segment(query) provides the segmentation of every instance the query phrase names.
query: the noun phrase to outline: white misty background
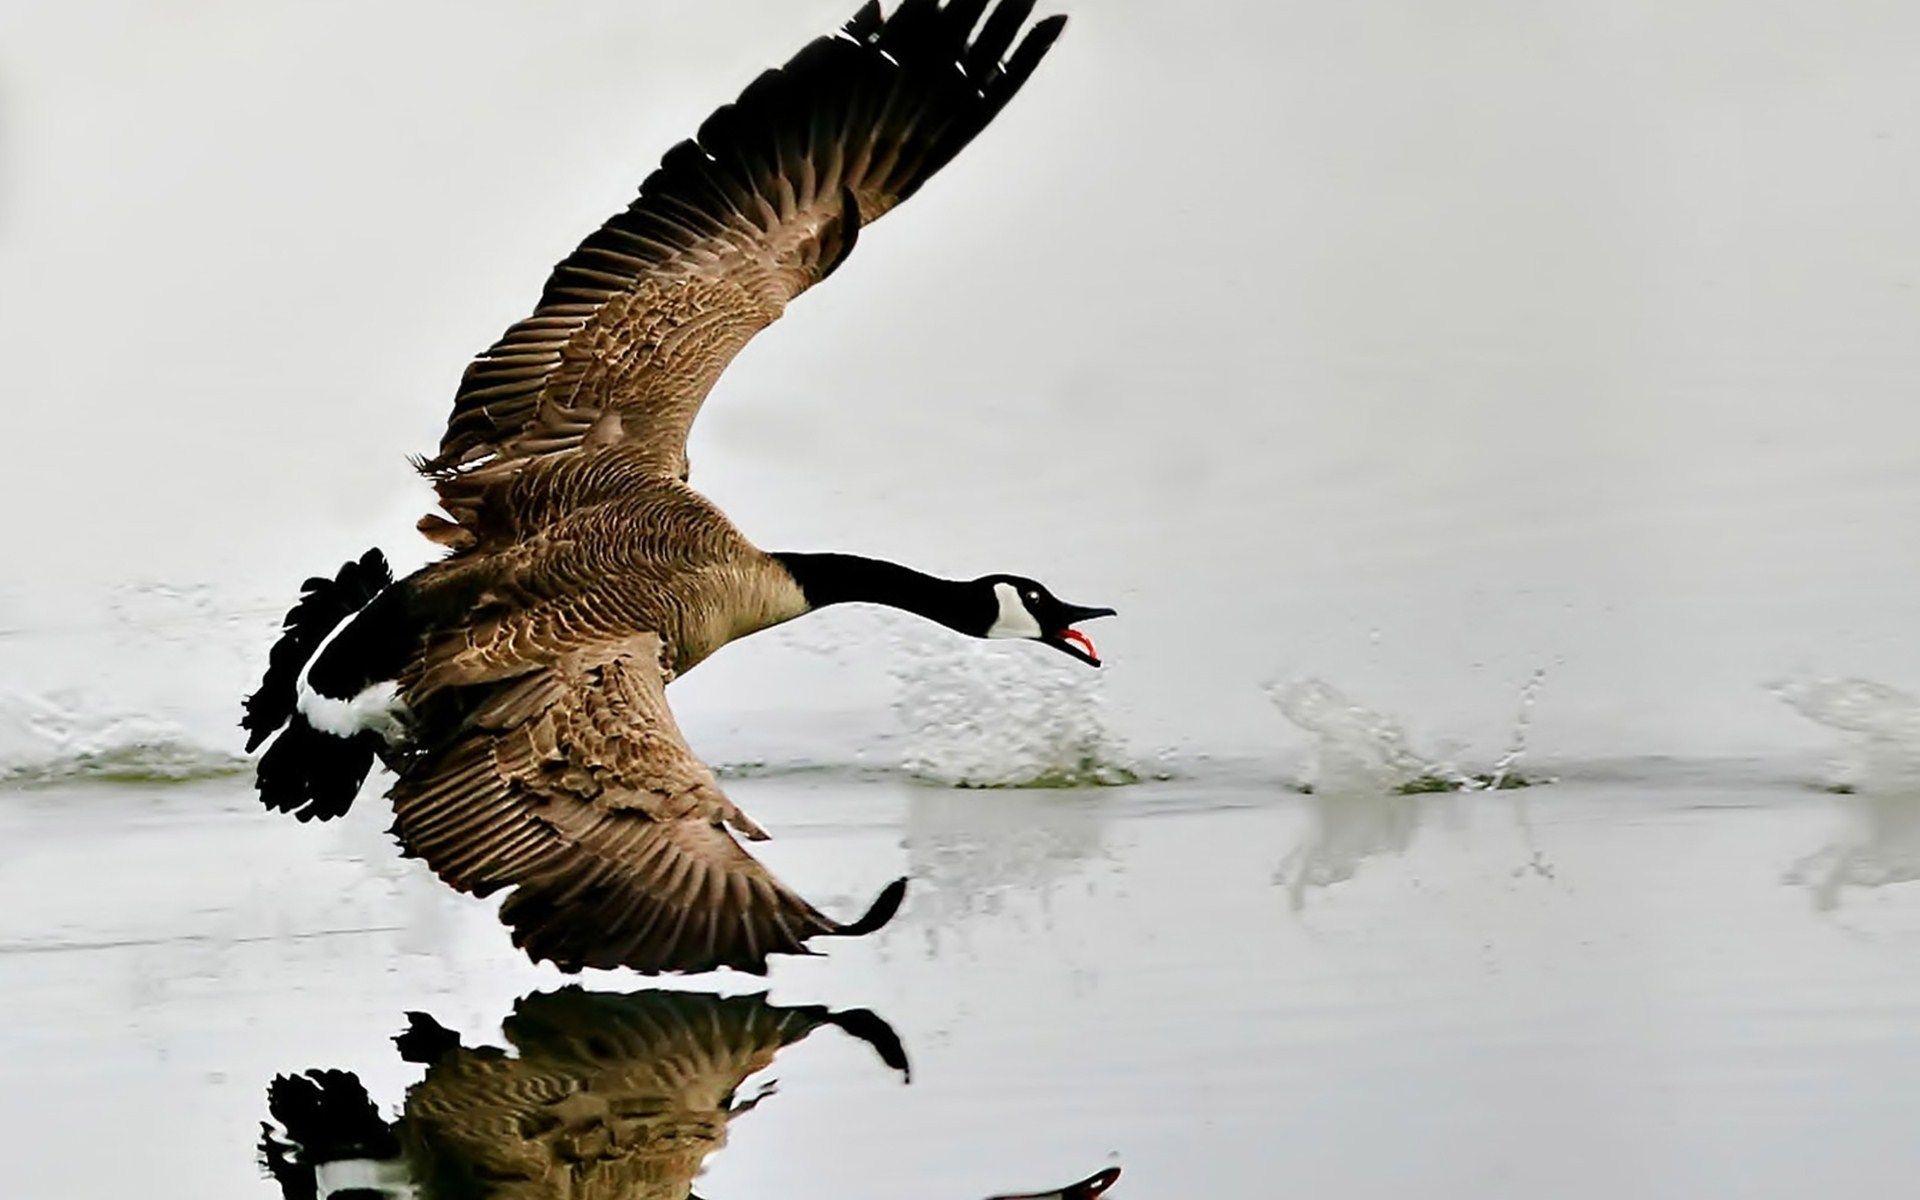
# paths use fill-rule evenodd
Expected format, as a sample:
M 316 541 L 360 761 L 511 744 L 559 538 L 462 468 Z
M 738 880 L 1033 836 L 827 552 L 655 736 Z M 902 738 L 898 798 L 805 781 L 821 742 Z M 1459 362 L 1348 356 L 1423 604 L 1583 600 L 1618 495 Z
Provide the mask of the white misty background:
M 1824 734 L 1758 688 L 1776 676 L 1856 676 L 1920 688 L 1920 359 L 1919 9 L 1878 3 L 1342 4 L 1072 0 L 1070 29 L 1022 96 L 914 201 L 866 233 L 850 265 L 749 348 L 722 381 L 693 438 L 694 479 L 766 547 L 878 553 L 946 574 L 1016 570 L 1123 615 L 1100 626 L 1102 719 L 1140 753 L 1265 753 L 1287 740 L 1258 686 L 1275 677 L 1320 677 L 1402 719 L 1423 740 L 1498 754 L 1525 681 L 1545 669 L 1531 740 L 1539 757 L 1751 754 L 1822 745 Z M 0 753 L 69 723 L 93 739 L 170 737 L 237 749 L 236 705 L 300 580 L 378 543 L 408 567 L 427 552 L 410 527 L 429 499 L 403 458 L 433 446 L 464 363 L 530 306 L 551 263 L 628 198 L 659 155 L 756 74 L 846 17 L 853 0 L 309 5 L 200 3 L 15 5 L 0 13 L 0 349 L 9 455 L 0 477 Z M 719 762 L 886 754 L 901 660 L 888 622 L 838 611 L 727 650 L 674 691 L 694 743 Z M 1035 647 L 994 647 L 1044 675 L 1074 666 Z

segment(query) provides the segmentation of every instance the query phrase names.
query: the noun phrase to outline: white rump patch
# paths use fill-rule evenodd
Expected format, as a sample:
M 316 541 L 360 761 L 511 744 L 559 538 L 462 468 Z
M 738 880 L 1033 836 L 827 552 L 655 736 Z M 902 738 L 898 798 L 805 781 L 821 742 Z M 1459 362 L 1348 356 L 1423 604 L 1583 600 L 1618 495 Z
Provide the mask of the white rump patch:
M 1044 633 L 1037 620 L 1027 608 L 1014 585 L 1000 581 L 993 586 L 999 607 L 998 617 L 985 636 L 992 638 L 1016 638 L 1037 639 Z
M 371 684 L 349 699 L 335 699 L 317 694 L 310 682 L 311 671 L 333 640 L 354 619 L 350 616 L 329 632 L 309 659 L 302 673 L 297 691 L 296 709 L 315 730 L 346 739 L 368 729 L 376 732 L 390 745 L 396 745 L 405 738 L 407 707 L 399 700 L 399 682 L 390 680 Z
M 400 1200 L 411 1200 L 418 1195 L 401 1160 L 349 1159 L 322 1163 L 315 1167 L 316 1192 L 320 1200 L 324 1200 L 339 1192 L 351 1190 L 369 1190 Z
M 349 700 L 338 700 L 321 696 L 303 681 L 297 704 L 298 710 L 315 730 L 346 739 L 366 730 L 373 730 L 391 745 L 396 744 L 405 734 L 405 707 L 399 700 L 398 681 L 385 681 L 369 685 Z

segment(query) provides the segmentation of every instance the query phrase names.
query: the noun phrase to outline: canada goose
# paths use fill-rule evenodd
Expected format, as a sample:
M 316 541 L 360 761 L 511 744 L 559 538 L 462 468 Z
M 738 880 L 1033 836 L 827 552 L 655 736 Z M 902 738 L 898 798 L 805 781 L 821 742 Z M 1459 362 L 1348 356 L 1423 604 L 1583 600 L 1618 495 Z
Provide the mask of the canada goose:
M 905 880 L 895 881 L 856 922 L 834 922 L 773 878 L 727 831 L 765 838 L 687 746 L 665 701 L 664 686 L 728 642 L 829 605 L 862 600 L 902 608 L 974 637 L 1033 639 L 1097 667 L 1094 644 L 1074 625 L 1112 611 L 1063 603 L 1033 579 L 1001 573 L 961 582 L 850 554 L 763 553 L 687 482 L 686 436 L 705 396 L 735 352 L 852 251 L 859 229 L 908 197 L 974 137 L 1024 83 L 1060 33 L 1064 17 L 1027 24 L 1033 0 L 969 0 L 905 0 L 889 18 L 868 2 L 838 35 L 814 40 L 784 67 L 766 72 L 665 157 L 633 202 L 554 269 L 537 308 L 466 369 L 439 452 L 419 462 L 447 515 L 428 515 L 419 528 L 451 554 L 395 584 L 378 550 L 306 585 L 243 718 L 250 751 L 280 730 L 256 767 L 262 802 L 305 820 L 343 814 L 377 756 L 394 769 L 395 835 L 449 885 L 477 896 L 512 887 L 499 915 L 529 955 L 571 969 L 624 966 L 645 971 L 765 970 L 769 953 L 801 954 L 812 936 L 871 932 L 897 910 Z
M 457 1036 L 418 1012 L 395 1042 L 405 1060 L 426 1067 L 425 1076 L 409 1088 L 397 1120 L 384 1120 L 356 1075 L 320 1069 L 274 1079 L 267 1094 L 272 1124 L 262 1125 L 261 1160 L 288 1196 L 487 1196 L 497 1200 L 600 1197 L 657 1200 L 684 1198 L 706 1159 L 725 1145 L 729 1123 L 768 1097 L 770 1087 L 744 1100 L 735 1095 L 745 1079 L 769 1066 L 781 1050 L 829 1024 L 869 1044 L 883 1062 L 906 1074 L 906 1055 L 890 1026 L 869 1011 L 777 1006 L 758 995 L 727 997 L 681 992 L 594 993 L 568 988 L 523 998 L 502 1026 L 511 1050 L 463 1046 Z

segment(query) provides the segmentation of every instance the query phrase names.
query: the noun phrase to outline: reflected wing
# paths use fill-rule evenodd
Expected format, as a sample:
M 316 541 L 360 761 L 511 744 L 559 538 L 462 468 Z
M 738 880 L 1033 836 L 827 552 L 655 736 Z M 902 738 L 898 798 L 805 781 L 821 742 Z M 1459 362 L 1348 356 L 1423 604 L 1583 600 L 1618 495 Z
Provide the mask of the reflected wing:
M 981 23 L 987 0 L 906 0 L 884 21 L 875 2 L 862 8 L 839 35 L 813 41 L 782 68 L 769 70 L 664 157 L 632 206 L 612 219 L 555 268 L 533 315 L 515 325 L 465 372 L 439 452 L 421 466 L 436 479 L 444 508 L 464 524 L 487 490 L 531 460 L 605 442 L 634 442 L 653 470 L 683 476 L 687 432 L 705 395 L 732 357 L 791 300 L 830 273 L 852 248 L 859 229 L 907 198 L 981 130 L 1027 79 L 1065 24 L 1060 16 L 1036 22 L 1015 45 L 1034 0 L 1005 0 Z M 431 518 L 422 526 L 430 535 L 457 545 L 460 533 Z
M 759 996 L 721 997 L 695 993 L 643 992 L 626 995 L 591 993 L 571 988 L 522 1000 L 503 1027 L 516 1055 L 489 1049 L 454 1051 L 440 1058 L 407 1096 L 403 1126 L 414 1149 L 434 1164 L 435 1174 L 485 1178 L 504 1196 L 683 1197 L 705 1158 L 723 1143 L 729 1119 L 753 1105 L 735 1101 L 735 1092 L 748 1076 L 768 1066 L 778 1051 L 825 1023 L 846 1024 L 871 1014 L 835 1014 L 821 1008 L 780 1008 Z
M 887 888 L 864 918 L 848 926 L 831 920 L 779 882 L 735 841 L 726 825 L 756 839 L 767 836 L 724 796 L 710 771 L 690 752 L 667 706 L 657 638 L 650 634 L 569 655 L 559 663 L 498 685 L 457 734 L 405 769 L 393 792 L 396 835 L 447 883 L 478 896 L 513 887 L 499 914 L 531 958 L 552 960 L 564 969 L 626 967 L 647 972 L 711 970 L 723 966 L 764 974 L 770 953 L 800 954 L 814 935 L 867 933 L 890 920 L 904 890 L 904 880 Z

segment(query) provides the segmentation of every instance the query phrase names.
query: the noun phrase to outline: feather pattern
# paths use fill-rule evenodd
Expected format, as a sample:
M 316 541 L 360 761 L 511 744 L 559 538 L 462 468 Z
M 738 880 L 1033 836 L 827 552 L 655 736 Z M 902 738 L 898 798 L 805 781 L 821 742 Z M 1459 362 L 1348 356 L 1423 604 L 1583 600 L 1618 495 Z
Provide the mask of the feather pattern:
M 408 766 L 393 791 L 396 836 L 448 884 L 478 896 L 513 887 L 499 914 L 529 956 L 569 969 L 627 967 L 643 971 L 703 971 L 726 967 L 764 974 L 770 954 L 802 954 L 812 936 L 862 932 L 891 916 L 903 884 L 889 889 L 865 919 L 850 926 L 831 920 L 783 885 L 739 846 L 729 829 L 755 841 L 767 835 L 723 794 L 712 774 L 688 749 L 665 703 L 659 638 L 645 633 L 617 646 L 580 651 L 492 690 L 461 730 Z
M 436 514 L 421 522 L 429 536 L 460 549 L 489 492 L 533 463 L 601 442 L 632 441 L 649 471 L 684 478 L 686 435 L 708 391 L 745 342 L 780 316 L 787 303 L 829 274 L 851 251 L 860 228 L 903 202 L 980 132 L 1025 82 L 1065 25 L 1060 16 L 1026 26 L 1033 0 L 1003 0 L 972 36 L 985 5 L 979 0 L 908 0 L 883 20 L 876 4 L 863 6 L 838 35 L 813 41 L 781 68 L 767 71 L 703 123 L 696 136 L 668 152 L 629 208 L 609 220 L 554 269 L 533 314 L 512 327 L 466 370 L 440 447 L 419 465 L 435 481 L 450 522 Z
M 467 368 L 437 453 L 417 464 L 434 482 L 443 512 L 422 519 L 421 532 L 454 552 L 393 587 L 409 642 L 393 672 L 411 740 L 383 753 L 400 776 L 391 793 L 401 842 L 454 888 L 481 896 L 508 889 L 499 914 L 529 954 L 569 969 L 622 966 L 645 971 L 766 970 L 768 955 L 805 953 L 810 937 L 872 931 L 896 911 L 904 885 L 896 882 L 852 925 L 833 921 L 781 884 L 735 840 L 765 837 L 688 748 L 665 702 L 665 684 L 732 640 L 801 615 L 811 606 L 789 569 L 751 543 L 687 481 L 686 436 L 709 390 L 736 353 L 795 298 L 847 260 L 863 227 L 906 200 L 978 133 L 1021 87 L 1061 30 L 1063 17 L 1029 23 L 1033 0 L 904 0 L 889 16 L 868 2 L 839 34 L 811 42 L 782 67 L 763 73 L 664 157 L 629 208 L 614 216 L 554 269 L 535 309 Z M 249 711 L 250 729 L 286 705 L 273 671 Z M 303 616 L 288 655 L 305 656 L 310 622 Z

